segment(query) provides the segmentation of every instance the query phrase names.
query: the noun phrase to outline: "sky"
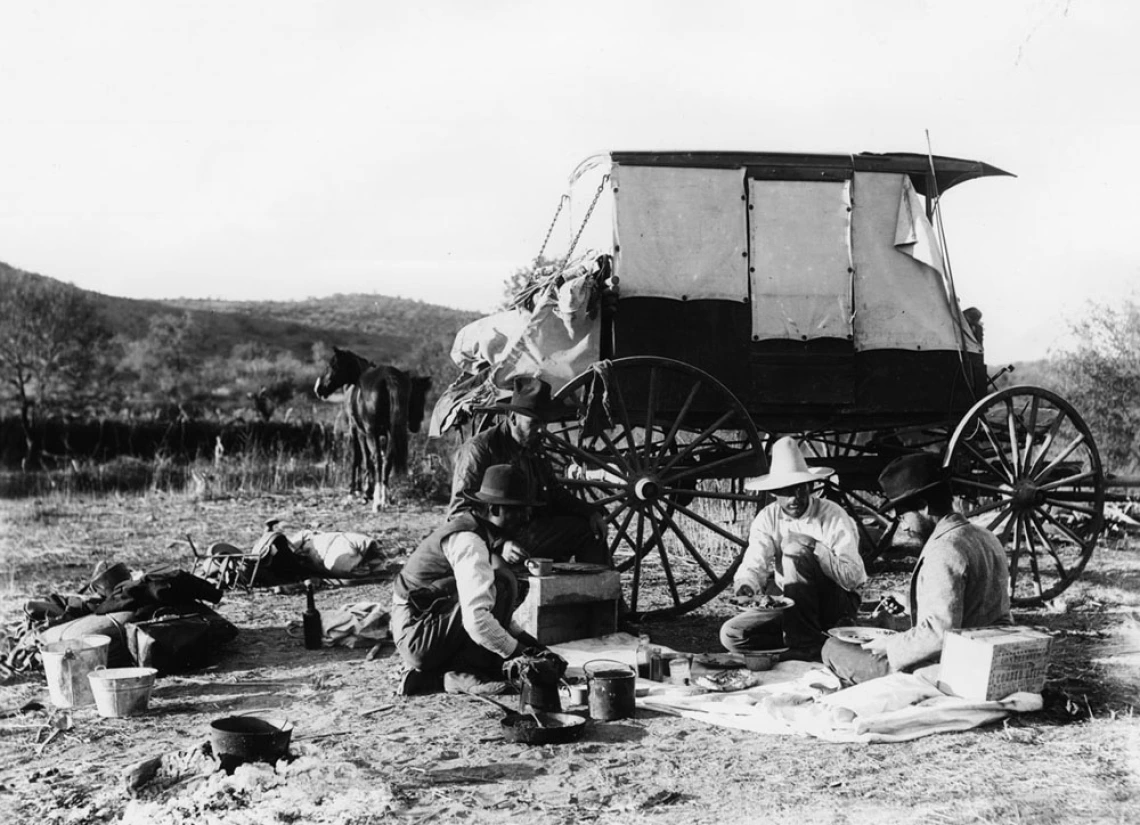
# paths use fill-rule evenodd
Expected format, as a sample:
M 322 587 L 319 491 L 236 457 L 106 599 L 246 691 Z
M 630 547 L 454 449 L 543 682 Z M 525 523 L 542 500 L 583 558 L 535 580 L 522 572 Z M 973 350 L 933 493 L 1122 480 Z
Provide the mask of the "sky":
M 4 3 L 0 10 L 0 262 L 107 294 L 139 298 L 295 299 L 363 291 L 488 312 L 501 300 L 505 280 L 537 255 L 562 194 L 572 195 L 546 252 L 564 252 L 598 185 L 600 169 L 569 188 L 570 173 L 587 157 L 615 150 L 739 150 L 805 152 L 927 152 L 976 159 L 1017 174 L 968 182 L 945 194 L 943 218 L 958 296 L 985 312 L 987 363 L 1038 358 L 1062 346 L 1068 325 L 1097 305 L 1134 297 L 1140 263 L 1134 240 L 1139 210 L 1129 169 L 1139 143 L 1140 4 L 1126 0 L 918 0 L 578 1 L 423 0 L 413 3 L 322 0 Z M 600 249 L 612 242 L 612 221 L 603 208 L 592 218 L 581 243 Z

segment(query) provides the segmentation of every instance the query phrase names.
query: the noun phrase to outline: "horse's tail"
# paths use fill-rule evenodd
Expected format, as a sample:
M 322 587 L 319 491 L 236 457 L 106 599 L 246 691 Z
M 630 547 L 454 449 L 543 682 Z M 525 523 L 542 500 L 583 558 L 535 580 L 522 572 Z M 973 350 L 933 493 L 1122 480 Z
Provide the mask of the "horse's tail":
M 409 382 L 407 374 L 395 369 L 387 370 L 386 381 L 389 397 L 389 413 L 390 419 L 388 460 L 393 471 L 399 474 L 406 474 L 408 463 L 408 426 Z

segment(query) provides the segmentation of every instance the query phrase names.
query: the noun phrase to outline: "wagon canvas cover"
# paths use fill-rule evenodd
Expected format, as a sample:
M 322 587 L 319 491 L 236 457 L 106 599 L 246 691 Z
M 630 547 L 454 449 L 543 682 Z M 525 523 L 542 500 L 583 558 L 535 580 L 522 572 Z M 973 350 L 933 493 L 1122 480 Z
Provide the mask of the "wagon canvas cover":
M 883 349 L 981 351 L 958 307 L 952 305 L 943 254 L 920 197 L 907 173 L 856 170 L 834 180 L 768 179 L 748 176 L 745 168 L 683 168 L 615 164 L 613 170 L 616 265 L 624 297 L 658 297 L 685 301 L 710 299 L 751 302 L 753 341 L 834 338 L 852 340 L 856 351 Z

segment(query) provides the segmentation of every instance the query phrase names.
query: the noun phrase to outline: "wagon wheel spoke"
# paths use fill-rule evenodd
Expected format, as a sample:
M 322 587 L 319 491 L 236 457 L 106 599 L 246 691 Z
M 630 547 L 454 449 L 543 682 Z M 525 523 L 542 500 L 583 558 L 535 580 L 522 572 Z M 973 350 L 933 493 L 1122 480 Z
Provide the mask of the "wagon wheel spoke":
M 1037 453 L 1026 469 L 1026 475 L 1030 477 L 1036 477 L 1038 474 L 1037 470 L 1041 462 L 1048 454 L 1062 426 L 1065 422 L 1065 417 L 1061 415 L 1056 415 L 1051 423 L 1042 444 Z
M 1039 510 L 1040 516 L 1051 524 L 1075 545 L 1082 548 L 1086 542 L 1082 539 L 1067 526 L 1046 509 Z
M 1057 569 L 1059 577 L 1063 580 L 1067 580 L 1071 577 L 1071 572 L 1067 570 L 1052 540 L 1045 529 L 1040 517 L 1035 513 L 1031 512 L 1027 514 L 1034 529 L 1050 554 Z
M 649 373 L 649 389 L 647 394 L 646 411 L 644 428 L 645 436 L 643 443 L 643 454 L 652 467 L 656 465 L 655 459 L 661 454 L 652 449 L 653 445 L 652 437 L 655 430 L 654 423 L 655 408 L 657 400 L 656 390 L 658 378 L 658 371 L 656 367 L 651 367 Z
M 1016 477 L 1016 473 L 1010 466 L 1004 450 L 999 446 L 994 433 L 990 425 L 984 418 L 979 418 L 978 423 L 990 446 L 1007 479 L 1011 480 Z
M 611 391 L 615 400 L 615 404 L 620 415 L 620 422 L 622 426 L 622 433 L 630 451 L 631 465 L 634 470 L 641 469 L 642 464 L 640 452 L 635 442 L 633 431 L 634 431 L 629 412 L 620 384 L 615 382 L 611 387 Z
M 1028 476 L 1031 463 L 1033 441 L 1036 429 L 1036 425 L 1040 401 L 1039 396 L 1032 396 L 1028 419 L 1025 423 L 1025 442 L 1022 453 L 1023 457 L 1023 464 L 1017 469 L 1024 474 Z
M 1018 422 L 1013 407 L 1012 400 L 1007 398 L 1005 402 L 1008 431 L 1009 445 L 1009 459 L 1012 470 L 1012 477 L 1019 477 L 1021 470 L 1021 463 L 1019 445 Z
M 1016 516 L 1009 522 L 1013 529 L 1014 539 L 1014 545 L 1010 553 L 1009 566 L 1010 582 L 1009 580 L 1010 595 L 1016 593 L 1016 583 L 1017 575 L 1020 564 L 1021 545 L 1020 541 L 1019 518 Z
M 1033 577 L 1033 581 L 1036 591 L 1036 598 L 1041 599 L 1044 592 L 1041 579 L 1041 574 L 1036 549 L 1031 537 L 1028 524 L 1027 513 L 1020 513 L 1018 519 L 1020 528 L 1019 532 L 1024 535 L 1025 542 L 1028 552 L 1031 573 Z
M 636 606 L 639 602 L 642 567 L 642 552 L 644 533 L 644 514 L 641 510 L 637 510 L 637 540 L 634 546 L 633 567 L 633 572 L 630 601 L 631 609 L 636 613 Z
M 977 466 L 987 471 L 1003 483 L 1009 483 L 1014 477 L 1004 470 L 1004 462 L 1001 468 L 997 466 L 973 444 L 967 440 L 962 443 L 963 449 L 977 460 Z
M 616 517 L 607 520 L 610 525 L 614 527 L 615 533 L 614 537 L 609 544 L 609 554 L 611 559 L 615 558 L 620 544 L 623 539 L 634 551 L 634 557 L 636 557 L 637 545 L 629 535 L 627 531 L 632 520 L 636 514 L 636 510 L 632 508 L 626 508 L 626 517 L 620 526 L 616 524 Z M 632 558 L 624 565 L 615 565 L 620 570 L 626 569 L 633 560 Z
M 1012 506 L 1002 510 L 985 528 L 999 536 L 998 526 L 1008 519 L 1014 513 Z
M 733 417 L 734 413 L 730 411 L 720 416 L 715 422 L 703 431 L 683 449 L 660 468 L 660 472 L 665 473 L 671 472 L 678 462 L 690 456 L 698 445 L 709 439 L 715 431 L 724 426 Z
M 658 550 L 662 570 L 666 578 L 668 588 L 674 605 L 679 605 L 682 601 L 673 572 L 673 566 L 670 561 L 663 535 L 657 522 L 651 515 L 652 509 L 646 513 L 653 535 L 653 543 Z M 661 513 L 662 520 L 668 521 L 668 514 Z M 711 578 L 715 580 L 715 575 Z
M 1049 498 L 1046 503 L 1051 507 L 1058 508 L 1089 516 L 1095 516 L 1096 512 L 1094 509 L 1056 498 Z
M 1066 459 L 1070 457 L 1075 450 L 1084 443 L 1085 438 L 1085 434 L 1080 434 L 1071 441 L 1061 453 L 1052 460 L 1052 462 L 1033 477 L 1038 478 L 1047 477 L 1049 473 L 1061 465 Z
M 653 505 L 659 510 L 662 520 L 669 525 L 694 561 L 701 567 L 711 582 L 716 582 L 718 575 L 706 559 L 688 539 L 684 532 L 668 512 L 657 501 Z M 675 508 L 683 511 L 684 508 Z
M 1008 497 L 1010 491 L 1006 488 L 974 481 L 969 479 L 958 478 L 955 483 L 960 486 L 969 487 L 973 489 L 990 493 L 995 496 Z
M 743 492 L 742 493 L 730 492 L 705 491 L 701 490 L 695 491 L 682 487 L 663 487 L 661 492 L 667 496 L 679 496 L 690 495 L 699 499 L 726 501 L 757 504 L 756 494 Z
M 663 441 L 661 450 L 658 454 L 664 454 L 666 450 L 672 449 L 675 444 L 683 422 L 686 418 L 694 403 L 703 385 L 698 381 L 691 387 L 687 396 L 682 406 L 678 412 L 670 429 Z

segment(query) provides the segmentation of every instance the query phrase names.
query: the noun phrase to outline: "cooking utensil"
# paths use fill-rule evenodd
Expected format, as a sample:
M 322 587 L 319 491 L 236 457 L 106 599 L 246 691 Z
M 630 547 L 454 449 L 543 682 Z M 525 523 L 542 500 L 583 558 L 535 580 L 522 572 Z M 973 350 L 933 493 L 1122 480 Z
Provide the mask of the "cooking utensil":
M 489 703 L 506 712 L 501 724 L 505 741 L 531 745 L 562 744 L 578 740 L 584 732 L 586 720 L 574 714 L 541 712 L 520 713 L 497 701 L 488 697 L 471 695 L 476 699 Z
M 244 762 L 266 762 L 272 764 L 285 756 L 288 750 L 294 727 L 287 718 L 273 716 L 261 717 L 246 715 L 235 715 L 214 720 L 210 726 L 211 745 L 215 755 L 228 771 Z

